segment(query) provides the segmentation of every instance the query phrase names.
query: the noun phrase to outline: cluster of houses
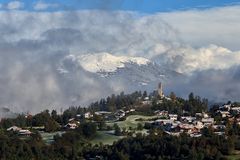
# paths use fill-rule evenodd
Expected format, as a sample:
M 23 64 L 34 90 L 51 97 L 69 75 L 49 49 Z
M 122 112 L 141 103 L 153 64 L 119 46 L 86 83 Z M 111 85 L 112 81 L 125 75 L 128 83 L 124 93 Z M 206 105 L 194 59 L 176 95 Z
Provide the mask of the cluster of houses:
M 158 128 L 162 128 L 167 134 L 178 136 L 179 134 L 184 132 L 188 134 L 192 137 L 200 137 L 202 134 L 202 129 L 205 127 L 209 128 L 210 127 L 212 128 L 215 134 L 220 135 L 224 135 L 226 127 L 224 123 L 216 123 L 213 117 L 212 117 L 207 113 L 203 112 L 201 113 L 197 113 L 193 116 L 182 116 L 175 114 L 171 114 L 167 111 L 163 110 L 162 111 L 156 110 L 155 115 L 159 118 L 155 120 L 147 122 L 150 126 Z M 83 118 L 93 120 L 94 116 L 98 116 L 102 117 L 104 121 L 112 121 L 110 122 L 118 121 L 125 117 L 130 113 L 135 112 L 135 108 L 128 109 L 124 108 L 115 112 L 102 111 L 92 112 L 87 112 L 83 114 L 77 114 L 76 117 L 69 119 L 67 124 L 62 127 L 65 129 L 76 129 L 80 124 L 80 119 Z M 237 121 L 240 126 L 240 107 L 235 106 L 231 104 L 225 104 L 218 108 L 214 113 L 222 118 L 228 119 L 229 121 L 233 120 Z M 21 135 L 28 135 L 32 134 L 30 130 L 20 128 L 16 126 L 9 127 L 6 131 L 12 131 Z M 157 103 L 162 103 L 162 98 L 169 100 L 172 100 L 169 98 L 164 96 L 162 92 L 162 87 L 160 83 L 159 95 L 162 97 Z M 149 97 L 145 97 L 142 101 L 143 106 L 144 105 L 152 103 Z
M 188 134 L 192 137 L 200 137 L 202 134 L 201 130 L 205 127 L 209 128 L 210 127 L 212 128 L 215 134 L 220 135 L 224 135 L 226 127 L 224 123 L 220 124 L 217 124 L 213 118 L 207 113 L 196 113 L 195 116 L 180 116 L 176 114 L 170 114 L 166 111 L 162 110 L 164 111 L 156 111 L 155 114 L 160 118 L 154 121 L 150 122 L 148 122 L 151 126 L 159 128 L 161 128 L 168 134 L 178 136 L 179 134 L 184 132 Z M 216 114 L 219 114 L 222 118 L 226 118 L 230 121 L 237 120 L 239 125 L 240 125 L 240 117 L 236 119 L 236 115 L 240 115 L 240 107 L 234 107 L 234 106 L 230 104 L 228 105 L 224 105 L 220 107 L 219 108 L 216 112 Z
M 6 130 L 10 132 L 11 131 L 17 133 L 18 135 L 27 136 L 31 135 L 32 133 L 32 132 L 26 129 L 22 129 L 22 128 L 15 126 L 13 126 L 9 128 Z
M 92 120 L 92 119 L 94 116 L 95 115 L 100 116 L 106 121 L 117 121 L 126 116 L 128 113 L 133 112 L 136 110 L 134 109 L 131 109 L 127 110 L 119 110 L 115 112 L 99 111 L 93 113 L 91 112 L 87 112 L 83 114 L 77 114 L 74 118 L 70 118 L 68 121 L 68 123 L 63 126 L 62 125 L 62 129 L 71 130 L 73 130 L 77 128 L 80 124 L 80 122 L 82 118 Z M 9 128 L 7 128 L 7 131 L 16 133 L 16 134 L 24 136 L 28 136 L 32 134 L 32 132 L 31 131 L 27 129 L 23 129 L 17 126 L 13 126 Z M 43 131 L 45 129 L 41 127 L 32 127 L 35 129 L 39 130 L 39 131 Z M 39 129 L 40 128 L 40 130 Z
M 154 127 L 158 127 L 163 129 L 166 133 L 173 135 L 179 135 L 179 134 L 184 132 L 188 134 L 192 137 L 197 137 L 201 136 L 201 129 L 205 127 L 208 127 L 214 125 L 214 118 L 208 117 L 210 116 L 206 113 L 195 113 L 197 114 L 193 117 L 194 116 L 179 116 L 176 114 L 169 114 L 168 111 L 157 111 L 154 113 L 160 118 L 156 120 L 148 123 Z M 216 128 L 218 128 L 217 125 Z
M 231 105 L 232 104 L 226 104 L 228 105 L 224 105 L 220 107 L 219 108 L 216 112 L 222 116 L 223 118 L 227 117 L 230 118 L 234 116 L 234 115 L 238 115 L 240 112 L 240 107 Z
M 91 119 L 95 116 L 94 115 L 100 116 L 106 121 L 117 121 L 126 116 L 126 114 L 130 113 L 135 111 L 135 109 L 130 109 L 125 111 L 123 110 L 119 110 L 115 112 L 101 111 L 97 111 L 93 113 L 89 112 L 84 113 L 83 115 L 78 114 L 77 113 L 76 118 L 72 118 L 68 120 L 68 123 L 63 127 L 66 129 L 75 129 L 79 126 L 80 122 L 78 119 L 83 116 L 86 119 Z

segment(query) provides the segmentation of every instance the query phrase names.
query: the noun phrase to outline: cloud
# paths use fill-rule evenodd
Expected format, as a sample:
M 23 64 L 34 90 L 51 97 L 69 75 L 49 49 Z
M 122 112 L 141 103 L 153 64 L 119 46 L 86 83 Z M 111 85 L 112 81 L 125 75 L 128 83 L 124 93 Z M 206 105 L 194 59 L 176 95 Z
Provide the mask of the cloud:
M 176 79 L 169 80 L 167 87 L 169 91 L 173 90 L 182 95 L 187 94 L 190 90 L 205 96 L 223 98 L 235 98 L 239 95 L 240 89 L 237 83 L 239 79 L 239 72 L 238 66 L 240 58 L 240 52 L 228 46 L 229 42 L 224 43 L 216 34 L 222 35 L 224 37 L 227 35 L 232 37 L 234 41 L 239 42 L 239 40 L 234 36 L 238 35 L 238 28 L 235 29 L 236 34 L 233 34 L 233 28 L 225 31 L 226 27 L 224 20 L 219 19 L 218 26 L 221 30 L 218 29 L 209 31 L 204 27 L 194 30 L 194 34 L 187 33 L 187 29 L 183 30 L 180 24 L 175 24 L 173 19 L 176 13 L 169 13 L 149 15 L 144 15 L 132 12 L 87 10 L 83 11 L 33 12 L 23 11 L 0 11 L 0 89 L 5 92 L 0 93 L 0 106 L 9 106 L 12 110 L 19 111 L 25 111 L 29 110 L 35 112 L 48 108 L 57 108 L 66 107 L 70 105 L 85 105 L 94 100 L 125 89 L 129 92 L 134 91 L 134 86 L 128 87 L 123 78 L 108 83 L 97 75 L 86 71 L 81 66 L 75 65 L 73 58 L 63 62 L 70 72 L 66 73 L 59 71 L 59 66 L 65 58 L 71 54 L 76 56 L 91 53 L 108 52 L 116 55 L 135 56 L 139 56 L 147 58 L 158 63 L 162 67 L 182 72 L 188 77 L 182 80 Z M 219 10 L 222 12 L 228 13 L 230 24 L 234 22 L 236 27 L 240 23 L 238 17 L 230 13 L 236 13 L 235 7 L 226 7 Z M 200 40 L 197 35 L 205 34 L 201 29 L 205 30 L 208 38 L 212 35 L 213 39 L 204 45 L 195 45 L 196 40 L 201 44 L 205 44 L 205 39 L 203 35 Z M 209 13 L 213 10 L 203 10 L 205 11 L 189 11 L 181 12 L 185 16 L 189 12 L 190 16 L 194 12 L 201 17 L 204 12 Z M 190 30 L 196 27 L 191 16 L 187 21 L 183 21 Z M 215 25 L 215 21 L 205 19 L 201 24 L 204 23 L 210 27 Z M 215 20 L 220 15 L 214 14 L 216 17 L 209 16 Z M 219 45 L 220 41 L 227 45 Z M 187 43 L 191 38 L 192 42 Z
M 12 1 L 8 3 L 7 2 L 6 8 L 10 10 L 15 10 L 19 9 L 24 8 L 24 3 L 19 1 Z
M 212 69 L 221 70 L 230 68 L 239 64 L 240 58 L 240 51 L 232 51 L 226 48 L 220 46 L 214 45 L 210 45 L 204 47 L 198 48 L 194 48 L 190 46 L 185 46 L 178 48 L 170 50 L 153 58 L 156 62 L 162 65 L 177 71 L 181 73 L 190 74 L 197 71 L 200 71 Z
M 237 18 L 240 13 L 240 8 L 239 4 L 234 6 L 230 6 L 213 8 L 201 10 L 196 10 L 178 11 L 166 13 L 159 13 L 158 15 L 170 25 L 177 29 L 181 35 L 182 40 L 187 43 L 195 47 L 199 47 L 206 46 L 210 44 L 214 44 L 228 48 L 232 50 L 240 50 L 239 43 L 240 30 L 235 29 L 240 27 L 240 19 Z
M 34 6 L 33 8 L 36 10 L 45 10 L 51 8 L 55 8 L 59 7 L 59 4 L 53 3 L 46 3 L 42 1 L 38 1 Z
M 174 91 L 179 95 L 185 97 L 191 92 L 195 92 L 194 93 L 203 97 L 207 97 L 210 101 L 211 102 L 226 102 L 230 100 L 233 101 L 239 101 L 240 83 L 239 85 L 240 71 L 240 67 L 239 65 L 226 69 L 209 69 L 207 70 L 194 72 L 193 75 L 190 76 L 183 80 L 180 80 L 172 82 L 166 85 L 168 92 L 173 91 Z

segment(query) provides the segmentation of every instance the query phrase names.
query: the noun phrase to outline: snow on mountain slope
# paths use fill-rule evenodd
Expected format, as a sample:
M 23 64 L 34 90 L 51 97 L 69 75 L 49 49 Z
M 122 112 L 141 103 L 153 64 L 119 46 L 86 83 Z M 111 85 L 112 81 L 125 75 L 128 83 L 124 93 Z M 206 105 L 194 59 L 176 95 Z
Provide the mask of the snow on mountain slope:
M 69 55 L 65 57 L 62 61 L 60 66 L 58 70 L 62 73 L 73 73 L 81 68 L 90 73 L 94 74 L 99 77 L 103 78 L 109 82 L 113 82 L 120 81 L 126 84 L 134 86 L 145 86 L 152 83 L 156 83 L 156 84 L 160 81 L 166 81 L 172 78 L 182 76 L 176 72 L 160 66 L 156 64 L 145 58 L 139 57 L 116 56 L 108 53 L 98 53 L 96 54 L 88 54 L 77 56 L 73 55 Z
M 82 67 L 86 70 L 90 72 L 95 72 L 93 73 L 102 72 L 114 72 L 119 68 L 124 68 L 126 63 L 130 63 L 138 65 L 146 65 L 150 63 L 150 60 L 140 57 L 136 57 L 118 56 L 113 55 L 104 52 L 104 53 L 91 54 L 81 55 L 77 57 L 77 60 Z

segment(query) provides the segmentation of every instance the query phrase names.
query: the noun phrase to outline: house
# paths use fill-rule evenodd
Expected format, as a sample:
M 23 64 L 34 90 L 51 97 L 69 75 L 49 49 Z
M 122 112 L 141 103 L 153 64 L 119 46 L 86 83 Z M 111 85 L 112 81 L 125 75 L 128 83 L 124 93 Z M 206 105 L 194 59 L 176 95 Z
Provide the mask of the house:
M 230 115 L 231 114 L 227 111 L 219 111 L 220 115 L 221 113 L 222 118 L 229 117 Z
M 150 98 L 144 98 L 144 100 L 142 102 L 143 105 L 150 105 L 152 102 L 148 99 Z
M 202 113 L 197 113 L 194 115 L 198 118 L 202 118 L 203 117 Z
M 67 121 L 70 122 L 75 121 L 75 118 L 71 118 Z
M 226 128 L 226 126 L 224 125 L 213 125 L 212 128 L 213 128 L 215 132 L 221 132 L 225 130 Z
M 173 136 L 179 136 L 181 132 L 171 132 L 165 131 L 165 133 L 166 133 Z
M 209 115 L 207 113 L 203 112 L 202 115 L 203 118 L 209 118 Z
M 28 136 L 32 134 L 32 132 L 28 130 L 24 130 L 22 129 L 18 131 L 18 134 L 21 135 Z
M 23 129 L 16 126 L 13 126 L 9 128 L 8 127 L 7 131 L 11 131 L 18 132 L 20 130 L 21 130 Z
M 93 114 L 89 113 L 91 112 L 87 112 L 84 114 L 84 118 L 88 119 L 93 117 Z
M 208 126 L 213 124 L 214 122 L 214 118 L 202 118 L 201 122 L 205 125 L 203 126 Z
M 204 126 L 202 122 L 200 121 L 196 121 L 195 123 L 195 127 L 199 129 L 205 128 L 204 127 Z
M 137 110 L 133 109 L 130 109 L 130 112 L 135 112 Z
M 143 105 L 150 105 L 152 102 L 149 97 L 145 97 L 142 102 Z
M 199 129 L 195 127 L 191 128 L 190 128 L 187 133 L 190 134 L 199 134 L 200 133 L 200 129 Z
M 239 114 L 240 112 L 240 107 L 232 107 L 230 111 L 233 113 Z
M 176 132 L 174 133 L 181 132 L 181 129 L 179 125 L 174 125 L 172 126 L 171 127 L 171 132 Z
M 70 123 L 80 124 L 80 122 L 74 118 L 71 118 L 67 121 Z
M 116 112 L 115 115 L 117 118 L 121 118 L 125 116 L 126 115 L 125 111 L 121 110 L 120 110 Z
M 95 114 L 100 116 L 104 116 L 107 115 L 112 114 L 112 112 L 104 111 L 96 111 Z
M 153 124 L 156 125 L 160 125 L 161 126 L 162 125 L 173 124 L 173 120 L 169 119 L 158 119 L 154 121 Z
M 163 117 L 168 117 L 168 111 L 162 110 L 164 111 L 160 111 L 158 110 L 154 112 L 155 114 L 155 115 Z
M 171 120 L 176 121 L 178 117 L 178 115 L 176 114 L 170 114 L 168 115 L 170 119 Z
M 110 120 L 111 118 L 111 116 L 112 118 L 114 114 L 112 112 L 104 111 L 98 111 L 93 114 L 103 117 L 105 120 Z
M 76 116 L 77 118 L 81 118 L 83 116 L 81 114 L 77 114 Z
M 231 107 L 231 104 L 229 104 L 225 105 L 227 104 L 224 105 L 218 108 L 221 110 L 224 111 L 230 111 Z
M 137 111 L 133 108 L 131 109 L 126 111 L 126 113 L 129 113 Z
M 25 115 L 25 119 L 26 117 L 27 119 L 32 118 L 32 115 L 28 113 Z
M 149 101 L 151 99 L 148 97 L 144 97 L 144 101 Z
M 159 100 L 158 99 L 157 104 L 162 104 L 163 102 L 163 100 Z
M 189 137 L 196 138 L 201 137 L 203 135 L 200 133 L 193 133 L 189 135 L 191 136 Z
M 64 126 L 64 127 L 68 129 L 75 129 L 79 126 L 75 123 L 69 123 Z
M 187 131 L 194 128 L 194 125 L 190 124 L 180 124 L 179 127 L 184 130 L 188 130 Z
M 216 134 L 220 136 L 225 135 L 225 132 L 213 132 Z
M 165 100 L 171 101 L 172 99 L 168 97 L 164 97 Z
M 196 117 L 187 116 L 183 116 L 182 118 L 181 116 L 181 121 L 182 121 L 186 122 L 191 123 L 196 120 Z

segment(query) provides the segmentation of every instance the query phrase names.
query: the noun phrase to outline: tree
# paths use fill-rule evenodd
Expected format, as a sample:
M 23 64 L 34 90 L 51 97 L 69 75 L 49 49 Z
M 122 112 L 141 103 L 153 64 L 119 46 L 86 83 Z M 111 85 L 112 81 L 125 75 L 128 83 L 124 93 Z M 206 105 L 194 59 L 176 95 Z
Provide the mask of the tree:
M 143 98 L 147 97 L 148 96 L 147 91 L 144 91 L 143 94 Z
M 105 121 L 100 121 L 98 124 L 98 126 L 99 130 L 103 130 L 107 129 L 107 125 L 106 125 Z
M 174 92 L 171 92 L 170 95 L 170 97 L 172 101 L 176 101 L 176 96 Z
M 78 133 L 83 135 L 85 137 L 89 139 L 93 138 L 96 134 L 97 130 L 96 124 L 91 122 L 86 122 L 82 124 L 77 128 L 77 131 Z
M 192 103 L 194 102 L 194 94 L 195 93 L 191 92 L 188 97 L 189 102 Z
M 54 120 L 51 118 L 47 120 L 44 126 L 45 127 L 45 131 L 48 132 L 52 132 L 57 131 L 60 127 L 58 123 Z
M 56 110 L 52 110 L 51 115 L 51 117 L 55 120 L 59 119 L 58 118 L 57 111 Z
M 143 125 L 140 123 L 138 123 L 137 126 L 137 130 L 143 130 Z
M 114 126 L 114 132 L 116 136 L 121 136 L 121 130 L 119 126 L 115 123 Z

